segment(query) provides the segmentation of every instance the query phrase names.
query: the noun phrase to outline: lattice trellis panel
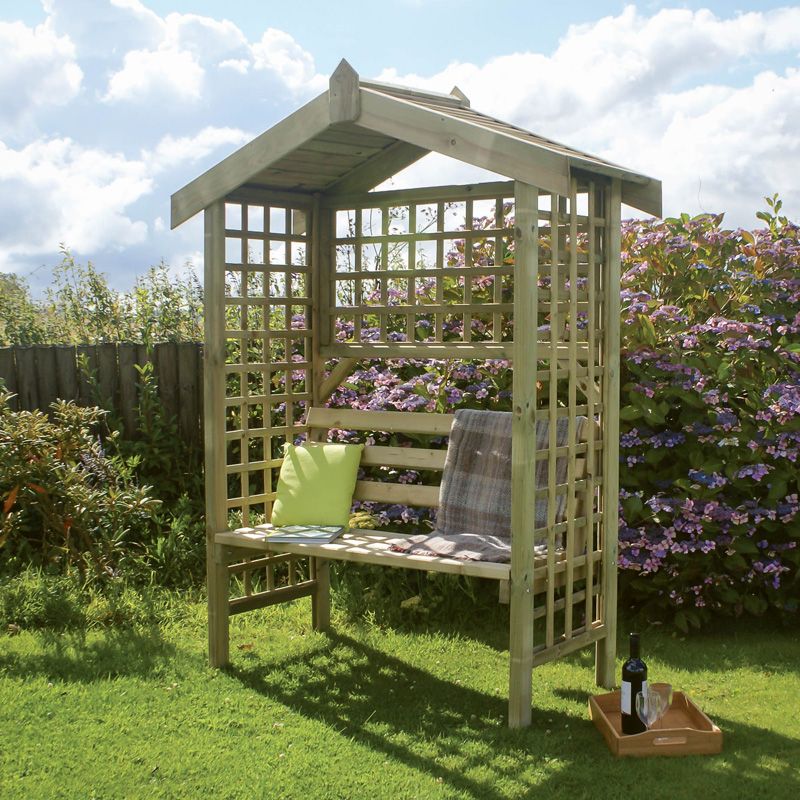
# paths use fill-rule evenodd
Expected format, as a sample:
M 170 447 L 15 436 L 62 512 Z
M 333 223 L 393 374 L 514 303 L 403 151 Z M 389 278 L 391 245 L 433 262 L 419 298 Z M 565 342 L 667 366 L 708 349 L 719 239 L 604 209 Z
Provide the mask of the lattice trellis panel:
M 225 236 L 225 425 L 228 512 L 240 513 L 242 525 L 257 524 L 269 516 L 283 444 L 303 433 L 306 413 L 311 397 L 311 294 L 309 217 L 311 209 L 300 204 L 282 205 L 249 200 L 226 203 Z
M 538 482 L 537 500 L 547 502 L 544 524 L 538 522 L 534 540 L 547 546 L 546 566 L 539 568 L 547 580 L 547 598 L 536 615 L 544 618 L 542 637 L 534 648 L 534 662 L 548 660 L 566 642 L 591 637 L 603 618 L 599 601 L 603 542 L 602 463 L 604 416 L 603 398 L 606 375 L 603 352 L 605 318 L 603 266 L 606 235 L 605 186 L 573 179 L 569 196 L 539 194 L 538 213 L 537 393 L 537 420 L 547 420 L 548 441 L 535 452 Z M 565 551 L 564 564 L 558 564 L 556 554 L 561 546 Z
M 331 306 L 329 341 L 344 343 L 381 342 L 439 343 L 509 342 L 513 307 L 511 292 L 513 265 L 511 253 L 513 232 L 508 223 L 513 212 L 513 183 L 504 182 L 463 188 L 373 193 L 331 205 L 335 228 L 331 257 L 334 268 L 329 284 Z

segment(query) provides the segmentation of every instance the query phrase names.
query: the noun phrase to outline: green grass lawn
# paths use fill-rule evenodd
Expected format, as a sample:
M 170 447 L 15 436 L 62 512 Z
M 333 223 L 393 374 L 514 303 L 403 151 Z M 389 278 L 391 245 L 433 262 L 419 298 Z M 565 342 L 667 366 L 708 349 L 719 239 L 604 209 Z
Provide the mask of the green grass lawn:
M 721 727 L 725 737 L 722 755 L 678 758 L 614 759 L 588 717 L 587 701 L 593 687 L 593 652 L 587 651 L 535 670 L 533 727 L 519 732 L 506 729 L 507 653 L 503 634 L 461 625 L 458 632 L 407 633 L 336 622 L 336 632 L 327 636 L 310 631 L 308 602 L 245 615 L 232 621 L 232 667 L 222 673 L 205 666 L 204 608 L 188 604 L 180 621 L 144 632 L 110 631 L 82 635 L 30 632 L 0 639 L 0 798 L 371 798 L 649 798 L 798 798 L 800 792 L 800 634 L 751 624 L 681 639 L 660 631 L 644 631 L 642 644 L 652 680 L 665 680 L 688 693 Z

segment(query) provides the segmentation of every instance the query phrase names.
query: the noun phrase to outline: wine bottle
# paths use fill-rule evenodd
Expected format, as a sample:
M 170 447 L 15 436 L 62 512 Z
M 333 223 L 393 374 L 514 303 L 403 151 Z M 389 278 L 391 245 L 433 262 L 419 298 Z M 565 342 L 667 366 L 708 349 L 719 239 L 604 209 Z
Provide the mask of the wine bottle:
M 646 731 L 646 726 L 639 718 L 636 711 L 636 698 L 637 692 L 647 692 L 647 667 L 640 657 L 640 641 L 638 633 L 630 633 L 630 657 L 624 663 L 622 669 L 621 696 L 621 726 L 623 734 L 636 734 Z

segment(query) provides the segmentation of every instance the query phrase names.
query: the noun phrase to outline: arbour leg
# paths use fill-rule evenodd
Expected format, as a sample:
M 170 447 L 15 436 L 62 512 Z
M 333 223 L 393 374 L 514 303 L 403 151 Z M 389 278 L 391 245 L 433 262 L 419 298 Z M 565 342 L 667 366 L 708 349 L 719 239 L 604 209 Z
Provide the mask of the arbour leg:
M 532 714 L 532 661 L 533 639 L 533 603 L 529 588 L 523 583 L 515 583 L 512 576 L 510 592 L 510 633 L 509 654 L 510 658 L 508 723 L 510 728 L 520 728 L 530 725 Z
M 604 354 L 605 379 L 603 400 L 605 421 L 603 459 L 603 550 L 602 573 L 601 615 L 607 635 L 596 644 L 596 682 L 605 687 L 614 687 L 616 667 L 617 611 L 617 567 L 619 524 L 619 396 L 620 388 L 619 323 L 620 295 L 618 289 L 620 278 L 621 225 L 621 191 L 619 178 L 611 182 L 608 205 L 606 247 L 605 257 L 608 287 L 606 291 L 603 326 L 605 331 Z
M 209 548 L 207 563 L 208 626 L 209 636 L 209 664 L 213 667 L 221 667 L 229 663 L 229 575 L 227 565 L 221 547 L 212 544 Z
M 310 565 L 311 575 L 316 581 L 316 586 L 312 598 L 312 626 L 314 630 L 322 632 L 328 630 L 330 626 L 330 560 L 321 558 L 310 558 Z
M 616 684 L 616 637 L 608 636 L 596 641 L 595 666 L 595 681 L 597 685 L 609 689 L 613 689 Z

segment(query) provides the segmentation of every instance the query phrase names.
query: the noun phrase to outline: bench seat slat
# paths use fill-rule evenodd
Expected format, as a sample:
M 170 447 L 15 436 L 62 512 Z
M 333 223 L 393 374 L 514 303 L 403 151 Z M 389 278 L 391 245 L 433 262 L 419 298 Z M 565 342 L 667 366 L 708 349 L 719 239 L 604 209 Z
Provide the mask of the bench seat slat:
M 215 540 L 218 544 L 272 552 L 289 552 L 300 555 L 381 565 L 465 575 L 501 580 L 510 579 L 510 565 L 430 556 L 414 556 L 389 550 L 388 540 L 401 538 L 400 534 L 367 530 L 359 530 L 344 534 L 332 542 L 323 544 L 291 543 L 268 543 L 266 534 L 256 527 L 216 533 Z
M 389 548 L 389 540 L 403 537 L 399 534 L 390 532 L 360 529 L 344 534 L 333 542 L 322 544 L 295 543 L 268 543 L 268 535 L 261 529 L 254 527 L 216 533 L 215 540 L 217 544 L 266 552 L 286 553 L 330 559 L 464 575 L 504 581 L 510 579 L 510 564 L 467 560 L 435 556 L 424 556 L 393 552 Z M 534 562 L 534 589 L 541 592 L 546 586 L 546 557 L 537 557 Z M 556 554 L 554 573 L 556 587 L 565 583 L 566 561 L 564 552 L 559 550 Z M 586 554 L 573 558 L 574 571 L 573 580 L 579 580 L 585 576 Z M 595 564 L 602 559 L 602 551 L 597 550 L 587 556 Z

